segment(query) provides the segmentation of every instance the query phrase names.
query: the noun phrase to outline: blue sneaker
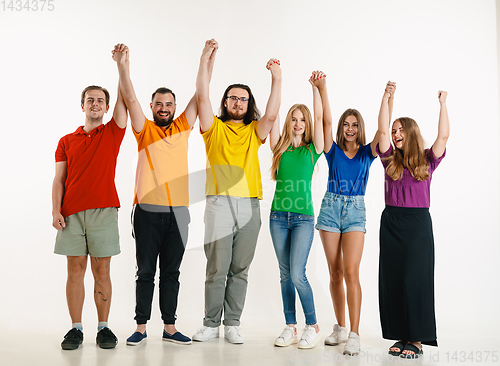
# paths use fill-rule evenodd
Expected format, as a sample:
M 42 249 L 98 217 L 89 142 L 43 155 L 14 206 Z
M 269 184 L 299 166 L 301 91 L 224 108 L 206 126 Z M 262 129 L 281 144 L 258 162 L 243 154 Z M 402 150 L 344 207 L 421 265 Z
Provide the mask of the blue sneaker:
M 192 342 L 190 338 L 186 336 L 179 332 L 177 332 L 172 335 L 163 330 L 163 334 L 162 339 L 165 341 L 173 342 L 173 343 L 185 345 L 190 345 Z
M 127 345 L 136 346 L 141 344 L 145 341 L 147 340 L 147 332 L 144 332 L 144 334 L 137 331 L 138 332 L 134 332 L 127 340 L 126 343 Z

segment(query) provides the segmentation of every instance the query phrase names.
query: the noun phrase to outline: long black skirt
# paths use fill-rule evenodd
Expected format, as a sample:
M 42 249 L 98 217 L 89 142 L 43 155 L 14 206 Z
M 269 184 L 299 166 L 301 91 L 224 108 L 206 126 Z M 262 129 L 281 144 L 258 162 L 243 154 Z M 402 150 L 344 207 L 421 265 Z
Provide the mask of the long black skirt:
M 405 208 L 390 206 L 386 206 L 382 214 L 380 228 L 379 287 L 379 300 L 380 314 L 383 338 L 387 339 L 409 341 L 420 341 L 424 344 L 437 346 L 434 289 L 434 266 L 435 262 L 432 223 L 428 208 Z

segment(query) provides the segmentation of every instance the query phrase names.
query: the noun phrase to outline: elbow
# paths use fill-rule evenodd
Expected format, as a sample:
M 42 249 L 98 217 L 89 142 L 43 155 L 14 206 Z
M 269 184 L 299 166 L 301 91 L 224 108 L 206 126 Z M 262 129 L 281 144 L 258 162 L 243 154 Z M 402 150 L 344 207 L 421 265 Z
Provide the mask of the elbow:
M 439 140 L 443 142 L 444 143 L 446 143 L 448 140 L 450 135 L 449 130 L 448 132 L 441 134 L 438 136 Z
M 198 104 L 205 103 L 209 101 L 208 93 L 199 92 L 201 91 L 198 88 L 196 92 L 196 97 Z
M 271 111 L 270 113 L 266 113 L 266 118 L 268 118 L 268 120 L 272 122 L 273 126 L 276 121 L 277 121 L 279 114 L 278 110 L 277 112 Z

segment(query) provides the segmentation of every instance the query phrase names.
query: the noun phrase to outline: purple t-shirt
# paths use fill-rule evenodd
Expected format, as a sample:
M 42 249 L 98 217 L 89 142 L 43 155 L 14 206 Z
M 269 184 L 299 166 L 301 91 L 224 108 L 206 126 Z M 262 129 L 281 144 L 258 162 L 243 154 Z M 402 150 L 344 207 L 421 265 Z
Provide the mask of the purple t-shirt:
M 419 181 L 411 175 L 408 169 L 404 168 L 403 175 L 401 179 L 394 181 L 390 178 L 385 170 L 385 202 L 386 205 L 399 207 L 426 208 L 430 208 L 430 186 L 433 172 L 437 167 L 445 156 L 446 149 L 440 158 L 436 158 L 432 149 L 425 149 L 426 156 L 429 166 L 429 179 L 424 181 Z M 389 162 L 383 158 L 388 157 L 391 153 L 393 149 L 391 145 L 387 152 L 382 154 L 379 150 L 378 144 L 376 150 L 381 159 L 384 169 L 388 167 Z

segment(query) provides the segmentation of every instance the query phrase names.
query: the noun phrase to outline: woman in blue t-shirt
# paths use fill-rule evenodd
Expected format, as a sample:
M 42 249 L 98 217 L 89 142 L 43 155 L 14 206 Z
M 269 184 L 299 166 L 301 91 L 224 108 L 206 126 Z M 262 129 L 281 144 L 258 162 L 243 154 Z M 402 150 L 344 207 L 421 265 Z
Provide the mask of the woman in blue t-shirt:
M 323 199 L 316 226 L 320 234 L 329 268 L 330 278 L 330 290 L 337 323 L 334 325 L 332 334 L 324 340 L 326 345 L 346 344 L 343 353 L 349 355 L 358 354 L 360 349 L 359 324 L 362 294 L 359 278 L 359 268 L 364 244 L 366 215 L 364 197 L 371 164 L 376 157 L 376 134 L 372 143 L 366 144 L 365 127 L 361 114 L 355 109 L 347 109 L 340 117 L 337 129 L 336 142 L 333 140 L 332 131 L 333 122 L 326 87 L 326 78 L 315 81 L 321 95 L 324 117 L 324 150 L 329 168 L 327 191 Z M 345 320 L 345 304 L 344 279 L 345 279 L 351 331 L 348 333 Z M 392 91 L 396 86 L 388 84 L 387 88 Z M 389 106 L 392 112 L 392 96 Z
M 270 215 L 270 231 L 274 247 L 279 264 L 281 291 L 286 325 L 283 331 L 275 340 L 275 346 L 285 347 L 298 342 L 298 348 L 306 349 L 315 347 L 320 342 L 319 327 L 317 323 L 312 289 L 306 277 L 306 265 L 314 235 L 314 213 L 311 194 L 311 184 L 314 167 L 323 150 L 323 125 L 321 103 L 318 88 L 313 85 L 314 79 L 323 77 L 321 72 L 314 72 L 309 81 L 312 85 L 314 105 L 314 127 L 309 109 L 304 104 L 296 104 L 291 107 L 286 117 L 281 137 L 279 130 L 279 122 L 275 122 L 270 134 L 270 146 L 273 152 L 271 172 L 272 179 L 277 182 Z M 300 340 L 297 338 L 295 301 L 297 289 L 305 316 L 306 326 Z

